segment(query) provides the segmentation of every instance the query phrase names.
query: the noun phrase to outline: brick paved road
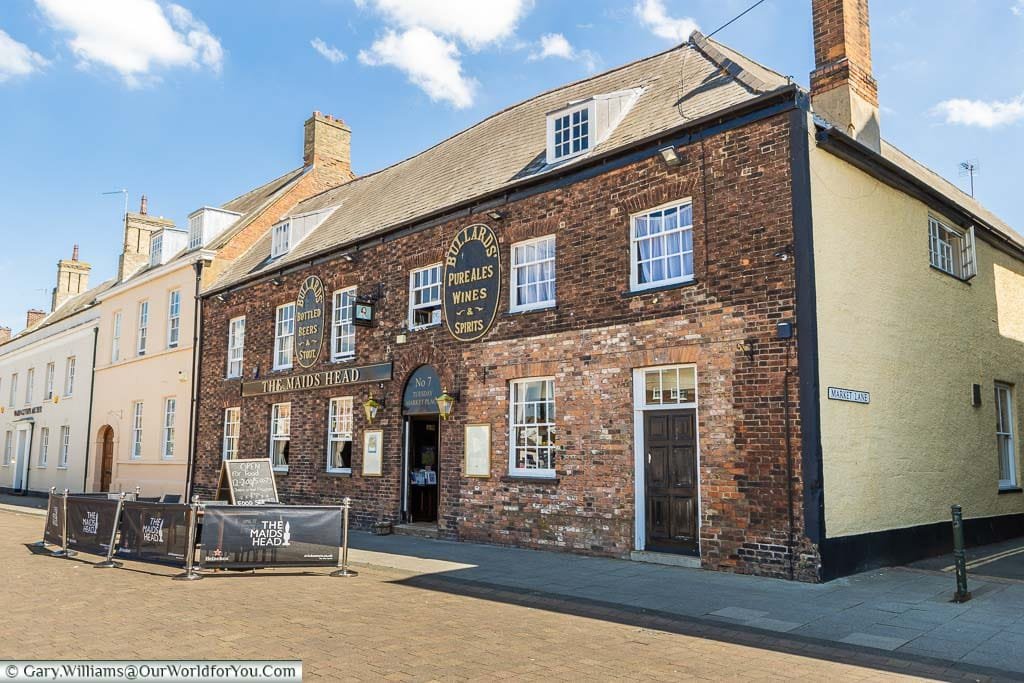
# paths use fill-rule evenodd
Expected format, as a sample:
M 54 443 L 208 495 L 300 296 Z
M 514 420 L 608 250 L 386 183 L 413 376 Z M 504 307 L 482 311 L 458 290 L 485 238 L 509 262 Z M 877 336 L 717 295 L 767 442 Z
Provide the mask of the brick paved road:
M 86 562 L 33 555 L 23 544 L 39 539 L 42 518 L 0 510 L 0 558 L 4 579 L 0 594 L 0 658 L 188 658 L 192 659 L 295 658 L 303 660 L 307 680 L 692 680 L 901 680 L 908 674 L 970 680 L 979 678 L 857 651 L 788 642 L 763 635 L 738 633 L 705 625 L 624 619 L 610 612 L 562 604 L 517 604 L 499 592 L 486 589 L 446 590 L 392 569 L 361 568 L 360 577 L 347 579 L 273 572 L 217 576 L 191 583 L 170 581 L 173 570 L 130 562 L 121 570 L 96 570 Z

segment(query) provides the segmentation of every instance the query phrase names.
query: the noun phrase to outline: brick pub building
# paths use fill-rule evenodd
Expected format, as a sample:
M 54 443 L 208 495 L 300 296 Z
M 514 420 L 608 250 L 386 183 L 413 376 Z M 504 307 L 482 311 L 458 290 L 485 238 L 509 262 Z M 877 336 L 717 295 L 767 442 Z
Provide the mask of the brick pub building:
M 333 503 L 352 496 L 357 526 L 383 522 L 452 539 L 641 559 L 666 555 L 711 569 L 816 581 L 844 570 L 822 570 L 825 545 L 816 316 L 808 145 L 816 133 L 807 92 L 727 47 L 696 34 L 683 46 L 518 103 L 412 158 L 309 198 L 231 265 L 204 295 L 193 491 L 213 495 L 223 457 L 272 458 L 281 499 L 291 503 Z M 816 40 L 841 48 L 851 37 L 831 30 L 835 22 L 867 20 L 865 2 L 815 2 Z M 832 73 L 826 87 L 848 93 L 862 82 Z M 856 110 L 842 130 L 861 137 Z M 441 419 L 446 398 L 455 399 L 448 419 Z

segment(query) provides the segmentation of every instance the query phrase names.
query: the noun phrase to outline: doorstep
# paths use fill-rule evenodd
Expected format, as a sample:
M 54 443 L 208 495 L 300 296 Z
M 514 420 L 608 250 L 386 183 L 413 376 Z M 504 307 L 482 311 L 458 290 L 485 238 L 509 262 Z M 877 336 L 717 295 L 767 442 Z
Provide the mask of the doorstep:
M 701 567 L 700 557 L 686 555 L 648 551 L 631 551 L 630 556 L 631 561 L 698 569 Z
M 435 539 L 439 538 L 439 529 L 437 524 L 432 522 L 417 522 L 394 525 L 393 529 L 394 533 L 400 535 L 412 536 Z

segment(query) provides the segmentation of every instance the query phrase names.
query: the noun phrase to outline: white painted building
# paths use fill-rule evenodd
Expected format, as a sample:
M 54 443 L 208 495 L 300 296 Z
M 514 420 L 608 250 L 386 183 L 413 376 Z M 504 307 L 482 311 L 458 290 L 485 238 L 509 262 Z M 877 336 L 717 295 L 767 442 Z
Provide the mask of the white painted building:
M 86 490 L 87 462 L 95 455 L 89 452 L 89 428 L 94 359 L 99 312 L 95 305 L 95 297 L 112 283 L 88 289 L 89 265 L 77 260 L 77 246 L 72 259 L 59 261 L 57 282 L 51 312 L 29 311 L 25 330 L 11 338 L 8 327 L 0 331 L 0 491 L 45 493 L 52 487 L 77 493 Z

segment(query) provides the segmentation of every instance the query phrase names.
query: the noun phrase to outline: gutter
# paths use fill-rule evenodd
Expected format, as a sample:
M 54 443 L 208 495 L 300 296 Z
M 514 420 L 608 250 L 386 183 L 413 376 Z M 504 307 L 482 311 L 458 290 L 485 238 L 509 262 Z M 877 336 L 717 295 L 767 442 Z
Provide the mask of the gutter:
M 202 359 L 201 349 L 202 339 L 200 332 L 201 310 L 202 303 L 201 292 L 202 274 L 205 261 L 199 260 L 194 265 L 196 276 L 195 283 L 192 358 L 192 386 L 189 416 L 188 457 L 186 478 L 185 501 L 190 501 L 196 459 L 194 454 L 195 446 L 198 436 L 198 415 L 199 381 Z
M 96 364 L 98 344 L 98 332 L 99 328 L 98 325 L 94 328 L 94 340 L 92 362 L 92 369 L 90 379 L 89 412 L 87 420 L 87 434 L 82 493 L 87 492 L 88 487 L 89 469 L 89 459 L 92 440 L 92 423 L 95 380 Z
M 799 87 L 795 83 L 638 140 L 625 146 L 596 155 L 564 168 L 522 179 L 492 191 L 393 225 L 353 242 L 332 245 L 311 253 L 278 269 L 265 269 L 203 292 L 203 298 L 230 291 L 251 283 L 305 269 L 312 265 L 327 261 L 344 252 L 357 252 L 457 218 L 469 216 L 537 194 L 596 176 L 609 170 L 653 156 L 664 146 L 685 146 L 730 128 L 796 108 L 805 106 Z
M 886 184 L 914 197 L 938 211 L 959 216 L 964 223 L 978 225 L 988 235 L 1018 258 L 1024 259 L 1024 247 L 1009 237 L 1004 232 L 953 199 L 929 185 L 901 167 L 885 158 L 878 152 L 830 126 L 818 130 L 815 136 L 817 145 Z

